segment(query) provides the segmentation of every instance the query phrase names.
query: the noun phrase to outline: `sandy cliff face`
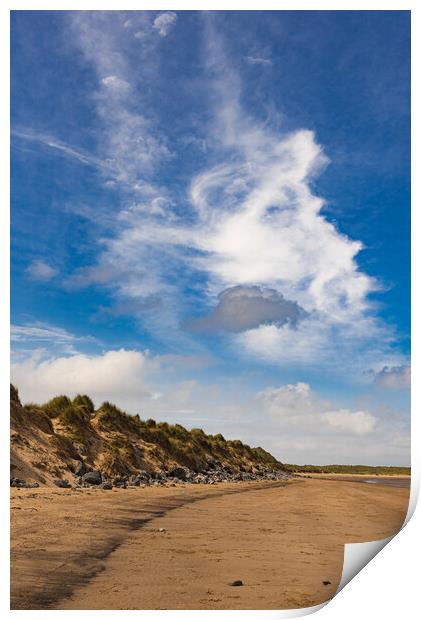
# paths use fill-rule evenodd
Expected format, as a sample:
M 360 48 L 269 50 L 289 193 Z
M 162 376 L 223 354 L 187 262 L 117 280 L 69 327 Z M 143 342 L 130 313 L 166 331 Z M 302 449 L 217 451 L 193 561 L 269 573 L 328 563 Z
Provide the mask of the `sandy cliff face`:
M 69 466 L 77 462 L 78 454 L 71 440 L 64 435 L 56 433 L 51 419 L 40 409 L 33 407 L 23 407 L 19 399 L 17 390 L 11 385 L 11 399 L 10 403 L 11 419 L 11 476 L 41 483 L 51 482 L 54 478 L 71 477 Z
M 17 390 L 11 385 L 11 477 L 27 481 L 50 484 L 55 480 L 82 481 L 81 477 L 88 472 L 94 470 L 101 473 L 101 481 L 121 479 L 125 481 L 136 478 L 145 482 L 151 479 L 164 480 L 170 478 L 186 480 L 192 482 L 218 482 L 224 480 L 243 480 L 284 475 L 283 465 L 262 448 L 251 448 L 238 440 L 228 441 L 221 435 L 208 435 L 200 429 L 187 430 L 178 424 L 157 423 L 153 420 L 142 421 L 138 416 L 129 416 L 110 403 L 105 403 L 96 411 L 88 396 L 78 396 L 72 400 L 65 396 L 56 397 L 44 405 L 29 404 L 24 406 L 20 402 Z

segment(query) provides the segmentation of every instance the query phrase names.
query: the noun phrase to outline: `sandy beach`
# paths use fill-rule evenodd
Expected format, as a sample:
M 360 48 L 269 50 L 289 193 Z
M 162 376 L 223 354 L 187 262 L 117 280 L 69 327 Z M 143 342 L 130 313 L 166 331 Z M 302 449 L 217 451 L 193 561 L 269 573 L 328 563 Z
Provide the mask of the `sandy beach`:
M 254 482 L 214 485 L 188 485 L 169 488 L 141 488 L 104 490 L 12 489 L 12 582 L 11 609 L 281 609 L 311 606 L 326 601 L 334 595 L 341 577 L 344 543 L 381 539 L 398 531 L 406 517 L 409 489 L 347 482 L 310 479 L 293 479 L 287 483 L 273 482 Z M 237 580 L 244 582 L 240 588 L 229 584 Z

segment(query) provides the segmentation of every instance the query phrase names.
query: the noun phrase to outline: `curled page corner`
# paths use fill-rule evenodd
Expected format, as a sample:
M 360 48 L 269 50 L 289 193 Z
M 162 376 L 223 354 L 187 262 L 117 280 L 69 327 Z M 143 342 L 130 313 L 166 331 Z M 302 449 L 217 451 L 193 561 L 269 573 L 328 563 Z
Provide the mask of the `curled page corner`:
M 395 534 L 387 538 L 375 541 L 359 543 L 351 543 L 345 544 L 344 555 L 344 562 L 341 580 L 335 595 L 339 593 L 365 566 L 392 540 L 396 534 Z
M 402 528 L 405 527 L 413 515 L 418 501 L 419 496 L 420 482 L 420 475 L 418 471 L 411 473 L 411 478 L 410 495 L 408 508 L 406 517 L 404 522 Z
M 419 493 L 419 479 L 412 476 L 411 480 L 410 497 L 406 517 L 401 529 L 391 536 L 381 540 L 359 543 L 349 543 L 344 545 L 344 560 L 341 580 L 337 590 L 335 596 L 375 557 L 407 524 L 411 518 L 415 510 L 417 504 Z

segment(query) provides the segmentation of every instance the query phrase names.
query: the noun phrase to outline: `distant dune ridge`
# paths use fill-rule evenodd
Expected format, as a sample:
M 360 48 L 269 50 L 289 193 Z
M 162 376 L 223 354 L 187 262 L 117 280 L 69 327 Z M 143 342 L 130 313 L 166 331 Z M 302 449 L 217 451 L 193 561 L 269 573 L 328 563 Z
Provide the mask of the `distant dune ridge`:
M 42 405 L 30 404 L 22 405 L 16 388 L 11 384 L 11 486 L 37 486 L 41 484 L 55 484 L 63 487 L 77 485 L 83 486 L 94 485 L 104 487 L 149 484 L 173 484 L 179 481 L 212 484 L 223 481 L 267 479 L 282 479 L 290 476 L 281 463 L 261 447 L 252 448 L 238 440 L 226 440 L 221 434 L 209 435 L 200 429 L 187 430 L 180 425 L 141 419 L 138 415 L 128 415 L 113 404 L 105 402 L 96 410 L 89 396 L 79 395 L 72 400 L 63 394 Z

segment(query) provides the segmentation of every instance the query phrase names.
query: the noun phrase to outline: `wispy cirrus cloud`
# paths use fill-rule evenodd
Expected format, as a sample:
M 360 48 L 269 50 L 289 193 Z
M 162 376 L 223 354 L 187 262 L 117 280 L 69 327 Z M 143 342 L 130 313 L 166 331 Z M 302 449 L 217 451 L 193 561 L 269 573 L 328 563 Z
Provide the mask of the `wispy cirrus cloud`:
M 149 118 L 139 85 L 144 73 L 142 66 L 147 66 L 157 44 L 156 37 L 152 36 L 154 26 L 150 12 L 138 12 L 135 16 L 126 18 L 127 13 L 119 12 L 115 15 L 109 12 L 77 12 L 72 13 L 72 31 L 75 45 L 80 49 L 94 70 L 98 79 L 95 96 L 97 114 L 100 121 L 100 140 L 98 146 L 103 158 L 107 162 L 109 183 L 114 183 L 115 187 L 126 192 L 136 192 L 140 195 L 148 195 L 157 191 L 151 179 L 154 175 L 160 162 L 171 156 L 165 138 Z M 139 38 L 139 46 L 137 51 L 138 65 L 132 66 L 124 52 L 127 48 L 127 31 L 136 28 L 143 36 Z M 163 32 L 171 25 L 162 23 Z
M 154 334 L 192 344 L 192 336 L 179 327 L 194 323 L 198 304 L 204 315 L 201 327 L 216 327 L 231 333 L 227 343 L 243 356 L 274 364 L 320 365 L 336 372 L 353 373 L 359 378 L 369 371 L 405 363 L 405 358 L 394 350 L 394 331 L 378 319 L 369 296 L 381 286 L 359 268 L 358 256 L 364 244 L 341 233 L 324 215 L 325 200 L 314 191 L 314 182 L 330 161 L 313 132 L 305 129 L 285 132 L 253 118 L 242 106 L 242 84 L 239 76 L 232 68 L 210 17 L 205 17 L 205 39 L 204 62 L 211 112 L 206 131 L 208 158 L 192 177 L 183 209 L 175 202 L 168 188 L 164 189 L 157 179 L 161 164 L 173 155 L 149 110 L 140 87 L 145 77 L 125 51 L 127 32 L 143 34 L 137 39 L 140 57 L 149 59 L 157 44 L 156 27 L 154 15 L 128 16 L 120 14 L 112 21 L 108 14 L 76 12 L 72 18 L 75 40 L 96 74 L 95 97 L 100 126 L 98 151 L 106 164 L 105 181 L 123 192 L 126 198 L 116 213 L 114 235 L 104 240 L 95 265 L 81 267 L 66 282 L 72 286 L 102 285 L 117 299 L 139 301 L 143 309 L 139 314 L 144 325 Z M 232 291 L 270 291 L 277 299 L 250 300 L 250 295 L 242 295 L 242 318 L 232 321 Z M 148 312 L 141 300 L 160 299 L 159 308 Z M 251 55 L 252 59 L 269 59 L 269 55 Z
M 77 160 L 79 163 L 102 170 L 104 170 L 108 167 L 106 163 L 100 159 L 82 150 L 69 145 L 46 133 L 38 132 L 27 129 L 12 128 L 11 132 L 12 138 L 16 138 L 27 141 L 36 143 L 60 152 L 64 156 Z
M 36 322 L 37 323 L 26 324 L 22 325 L 14 324 L 11 325 L 11 338 L 12 342 L 23 342 L 27 343 L 42 342 L 52 342 L 62 344 L 81 342 L 92 342 L 96 340 L 90 336 L 77 336 L 62 328 L 48 324 Z
M 177 329 L 183 320 L 180 307 L 184 283 L 204 273 L 207 285 L 201 289 L 202 303 L 211 310 L 207 323 L 227 327 L 226 301 L 217 298 L 225 290 L 269 289 L 307 316 L 299 322 L 262 318 L 261 323 L 237 319 L 232 344 L 245 354 L 275 364 L 320 364 L 348 373 L 350 364 L 358 377 L 370 368 L 402 363 L 402 357 L 393 351 L 394 333 L 377 319 L 368 296 L 380 287 L 377 282 L 359 269 L 356 258 L 364 245 L 339 232 L 321 213 L 326 202 L 312 191 L 313 181 L 329 162 L 313 132 L 303 129 L 284 134 L 260 124 L 244 112 L 240 103 L 241 83 L 227 61 L 218 37 L 211 30 L 206 51 L 213 94 L 214 117 L 209 127 L 209 143 L 219 164 L 203 170 L 193 177 L 190 187 L 190 212 L 163 217 L 161 213 L 135 209 L 125 212 L 120 232 L 106 243 L 106 249 L 99 258 L 99 269 L 109 266 L 126 274 L 117 284 L 118 294 L 135 298 L 160 295 L 166 298 L 164 307 L 172 309 L 171 325 Z
M 245 58 L 248 63 L 252 65 L 262 65 L 271 66 L 272 64 L 272 59 L 269 57 L 256 55 L 252 54 L 254 55 L 247 55 Z

